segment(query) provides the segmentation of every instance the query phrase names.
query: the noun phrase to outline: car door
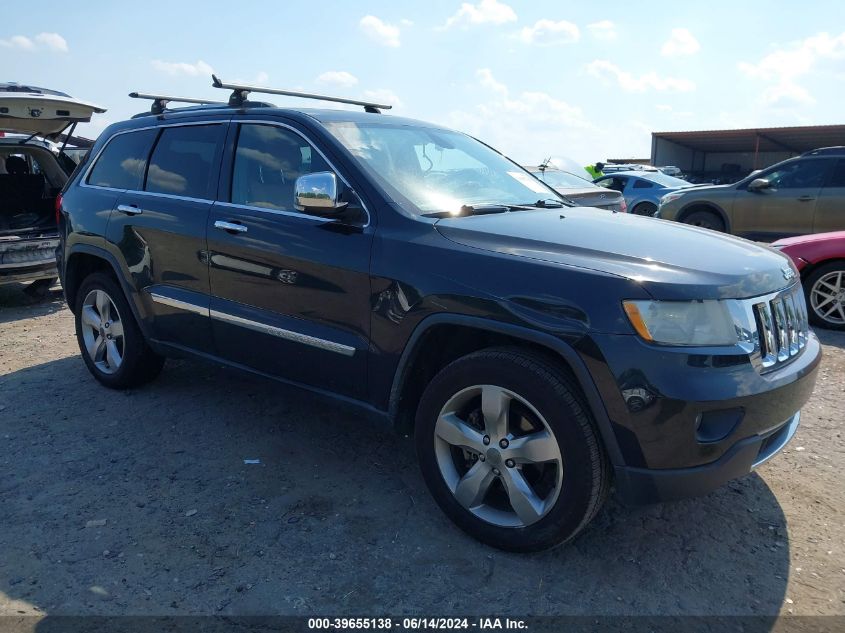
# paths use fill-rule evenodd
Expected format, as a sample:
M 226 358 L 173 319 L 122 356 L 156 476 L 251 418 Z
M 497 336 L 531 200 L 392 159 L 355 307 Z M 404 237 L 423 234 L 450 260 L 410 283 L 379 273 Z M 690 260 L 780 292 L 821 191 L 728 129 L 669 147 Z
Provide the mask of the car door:
M 813 228 L 814 233 L 845 230 L 845 159 L 838 159 L 828 174 L 817 200 Z
M 220 201 L 212 210 L 208 223 L 212 326 L 218 354 L 229 361 L 294 382 L 322 388 L 351 397 L 365 396 L 366 355 L 369 341 L 370 288 L 369 261 L 374 227 L 368 218 L 355 227 L 297 211 L 294 206 L 294 182 L 299 175 L 332 170 L 342 182 L 344 178 L 314 143 L 295 127 L 276 121 L 241 121 L 231 129 L 223 171 L 231 180 L 221 186 Z
M 121 253 L 136 288 L 140 291 L 154 338 L 160 341 L 206 353 L 214 351 L 209 317 L 209 283 L 206 250 L 206 227 L 216 188 L 227 124 L 224 119 L 160 127 L 149 158 L 139 166 L 144 175 L 141 188 L 127 190 L 120 195 L 108 225 L 107 238 Z
M 733 207 L 731 227 L 733 234 L 751 239 L 771 241 L 784 237 L 813 233 L 814 217 L 817 202 L 830 160 L 813 158 L 783 163 L 756 175 L 755 179 L 766 179 L 769 183 L 769 187 L 757 190 L 748 187 L 751 181 L 738 187 Z

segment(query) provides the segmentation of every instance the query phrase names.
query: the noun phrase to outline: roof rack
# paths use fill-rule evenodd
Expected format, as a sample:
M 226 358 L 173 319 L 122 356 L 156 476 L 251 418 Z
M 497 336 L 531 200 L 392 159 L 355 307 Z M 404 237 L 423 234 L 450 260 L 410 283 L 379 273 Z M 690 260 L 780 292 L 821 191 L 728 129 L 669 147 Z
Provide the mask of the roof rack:
M 194 98 L 173 96 L 151 94 L 135 92 L 131 92 L 128 96 L 131 98 L 153 100 L 150 110 L 152 114 L 160 114 L 164 112 L 168 103 L 172 101 L 183 103 L 189 103 L 205 105 L 226 105 L 225 102 Z
M 225 83 L 216 76 L 212 75 L 213 82 L 212 86 L 216 88 L 229 89 L 233 91 L 229 99 L 229 106 L 240 107 L 245 103 L 250 92 L 255 92 L 267 94 L 273 94 L 341 103 L 362 106 L 367 113 L 379 113 L 383 109 L 392 109 L 391 105 L 368 102 L 338 97 L 276 89 L 240 84 Z

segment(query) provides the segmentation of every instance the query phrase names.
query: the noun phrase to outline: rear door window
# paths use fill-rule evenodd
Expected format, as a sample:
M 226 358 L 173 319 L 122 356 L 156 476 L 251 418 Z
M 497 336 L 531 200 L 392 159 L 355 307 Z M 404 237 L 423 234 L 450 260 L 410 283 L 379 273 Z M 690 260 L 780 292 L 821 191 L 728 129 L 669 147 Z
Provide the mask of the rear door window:
M 150 160 L 146 181 L 145 192 L 175 195 L 200 199 L 214 199 L 213 188 L 216 179 L 220 148 L 222 144 L 224 126 L 221 124 L 167 127 L 163 128 Z
M 148 157 L 157 132 L 154 128 L 135 132 L 130 132 L 116 135 L 107 144 L 102 152 L 88 177 L 87 183 L 91 185 L 120 189 L 141 190 Z

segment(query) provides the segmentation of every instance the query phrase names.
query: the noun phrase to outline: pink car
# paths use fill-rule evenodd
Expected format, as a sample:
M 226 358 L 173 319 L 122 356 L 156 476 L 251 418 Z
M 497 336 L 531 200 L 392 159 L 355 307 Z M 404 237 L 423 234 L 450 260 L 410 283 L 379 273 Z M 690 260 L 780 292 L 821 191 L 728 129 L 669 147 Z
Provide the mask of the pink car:
M 832 329 L 845 330 L 845 231 L 806 235 L 783 239 L 775 242 L 771 246 L 780 250 L 792 259 L 801 275 L 810 319 L 814 324 Z

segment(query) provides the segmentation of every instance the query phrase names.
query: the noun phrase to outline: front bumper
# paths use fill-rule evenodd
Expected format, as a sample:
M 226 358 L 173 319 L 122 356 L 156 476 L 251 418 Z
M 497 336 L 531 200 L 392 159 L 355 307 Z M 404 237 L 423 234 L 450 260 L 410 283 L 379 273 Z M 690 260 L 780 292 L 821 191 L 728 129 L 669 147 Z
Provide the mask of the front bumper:
M 616 450 L 611 451 L 619 496 L 628 503 L 644 503 L 705 494 L 734 478 L 744 475 L 783 448 L 797 429 L 800 411 L 812 394 L 821 358 L 821 347 L 816 336 L 809 332 L 806 344 L 800 354 L 776 370 L 761 372 L 749 355 L 717 356 L 646 345 L 635 335 L 592 335 L 590 343 L 582 343 L 579 350 L 599 391 L 609 418 Z
M 704 495 L 730 481 L 746 474 L 778 453 L 792 438 L 797 430 L 800 420 L 800 410 L 776 429 L 763 435 L 758 435 L 738 441 L 720 460 L 704 465 L 690 468 L 663 470 L 622 467 L 615 467 L 615 479 L 618 496 L 629 504 L 645 504 Z

